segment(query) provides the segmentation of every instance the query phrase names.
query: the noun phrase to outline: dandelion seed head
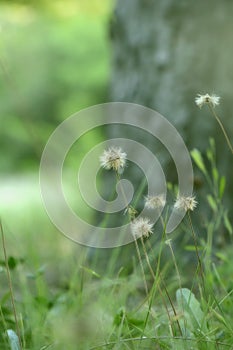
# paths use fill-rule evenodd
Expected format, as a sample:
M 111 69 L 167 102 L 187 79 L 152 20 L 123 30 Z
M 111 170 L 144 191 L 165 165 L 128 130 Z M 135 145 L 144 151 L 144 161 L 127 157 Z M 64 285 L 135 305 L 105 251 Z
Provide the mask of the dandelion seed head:
M 195 102 L 197 106 L 201 108 L 204 104 L 208 104 L 214 107 L 218 105 L 219 105 L 220 97 L 213 94 L 213 95 L 206 94 L 204 95 L 198 94 L 196 98 L 195 97 Z
M 197 201 L 196 201 L 194 196 L 189 196 L 187 197 L 181 196 L 179 197 L 178 197 L 174 205 L 175 209 L 184 209 L 186 211 L 190 210 L 192 211 L 196 208 L 197 204 Z
M 155 196 L 147 196 L 145 199 L 145 207 L 148 209 L 159 209 L 164 207 L 165 205 L 165 196 L 162 194 Z
M 121 148 L 111 147 L 107 150 L 104 150 L 103 154 L 100 157 L 100 163 L 103 168 L 107 170 L 111 170 L 112 169 L 118 172 L 122 172 L 124 168 L 125 167 L 127 154 L 124 152 L 123 152 Z
M 144 237 L 146 238 L 150 237 L 148 236 L 153 233 L 152 226 L 153 228 L 153 225 L 148 218 L 138 218 L 140 219 L 136 219 L 131 222 L 131 231 L 134 238 L 136 239 L 140 237 Z

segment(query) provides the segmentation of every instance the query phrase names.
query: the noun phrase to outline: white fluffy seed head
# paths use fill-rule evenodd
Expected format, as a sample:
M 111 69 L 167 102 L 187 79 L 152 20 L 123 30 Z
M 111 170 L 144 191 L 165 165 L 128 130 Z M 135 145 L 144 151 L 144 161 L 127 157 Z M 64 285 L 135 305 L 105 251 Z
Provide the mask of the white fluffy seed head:
M 196 98 L 195 97 L 195 102 L 197 106 L 201 108 L 204 104 L 208 104 L 214 107 L 218 105 L 219 105 L 220 97 L 213 94 L 213 95 L 206 94 L 204 95 L 198 94 Z
M 121 148 L 113 147 L 108 148 L 110 149 L 104 150 L 104 151 L 102 155 L 100 157 L 100 163 L 103 168 L 107 170 L 111 170 L 112 169 L 118 172 L 122 172 L 124 168 L 125 167 L 127 154 L 124 152 L 123 152 Z
M 196 208 L 197 204 L 197 201 L 196 201 L 194 196 L 186 196 L 188 197 L 183 196 L 179 196 L 176 201 L 174 206 L 176 210 L 177 209 L 182 209 L 186 211 L 190 210 L 192 211 Z
M 131 230 L 132 234 L 135 239 L 142 237 L 144 238 L 148 238 L 151 233 L 152 235 L 153 231 L 152 232 L 153 225 L 148 218 L 137 218 L 139 219 L 134 219 L 131 223 Z
M 164 207 L 165 205 L 165 196 L 162 194 L 154 196 L 147 196 L 145 199 L 145 207 L 148 209 L 159 209 Z

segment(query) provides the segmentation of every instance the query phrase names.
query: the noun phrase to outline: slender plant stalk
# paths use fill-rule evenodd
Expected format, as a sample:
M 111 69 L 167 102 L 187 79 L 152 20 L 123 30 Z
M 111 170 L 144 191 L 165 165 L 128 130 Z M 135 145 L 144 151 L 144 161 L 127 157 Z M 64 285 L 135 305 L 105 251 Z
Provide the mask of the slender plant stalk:
M 146 280 L 145 273 L 142 261 L 140 250 L 136 239 L 134 239 L 134 241 L 138 258 L 142 273 L 144 286 L 145 288 L 146 295 L 148 295 L 148 288 Z M 130 222 L 132 219 L 132 218 L 129 211 L 129 205 L 128 205 L 126 196 L 123 188 L 120 182 L 120 189 L 122 193 L 125 203 L 128 216 Z M 121 178 L 119 173 L 117 171 L 116 174 L 116 178 L 117 182 L 119 182 Z
M 116 173 L 117 183 L 118 181 L 120 185 L 120 189 L 122 193 L 125 203 L 127 209 L 127 213 L 129 209 L 129 205 L 128 205 L 126 196 L 121 183 L 120 181 L 121 179 L 120 175 L 117 171 Z
M 196 235 L 193 227 L 191 218 L 189 210 L 187 213 L 188 215 L 188 219 L 192 235 L 194 243 L 195 249 L 196 254 L 198 262 L 198 266 L 197 270 L 200 274 L 203 288 L 205 294 L 206 294 L 205 287 L 205 281 L 203 265 L 200 257 L 198 249 L 198 245 Z
M 182 294 L 182 287 L 181 278 L 178 267 L 176 260 L 176 259 L 173 248 L 171 243 L 171 239 L 168 239 L 166 232 L 164 229 L 166 237 L 166 242 L 165 242 L 168 246 L 170 250 L 172 258 L 175 268 L 178 280 L 179 286 L 181 292 Z M 161 215 L 160 220 L 161 222 L 163 227 L 165 228 L 165 223 L 162 216 Z M 185 332 L 186 334 L 186 325 L 187 321 L 184 317 Z M 184 315 L 184 310 L 183 299 L 182 301 L 182 311 Z M 178 325 L 181 332 L 181 328 L 179 323 L 177 319 L 177 321 Z M 186 344 L 184 344 L 185 349 L 186 348 Z M 183 333 L 182 331 L 181 335 Z
M 148 295 L 148 288 L 146 280 L 145 273 L 142 261 L 140 252 L 138 244 L 136 239 L 134 239 L 136 249 L 140 265 L 143 277 L 143 279 L 146 295 Z
M 182 337 L 182 331 L 179 322 L 177 318 L 177 314 L 171 298 L 166 287 L 166 285 L 162 277 L 161 273 L 159 273 L 159 279 L 161 279 L 163 286 L 163 287 L 168 298 L 169 302 L 171 306 L 175 317 L 176 317 L 176 321 L 180 332 Z M 146 248 L 143 241 L 143 238 L 141 237 L 142 246 L 150 272 L 154 280 L 155 281 L 156 281 L 156 277 L 153 270 L 147 253 Z M 171 326 L 172 324 L 172 322 L 170 318 L 170 315 L 165 302 L 164 299 L 162 290 L 160 285 L 158 282 L 158 289 L 161 296 L 162 300 L 164 304 L 169 318 Z
M 181 290 L 182 288 L 181 277 L 179 271 L 176 260 L 175 256 L 171 242 L 171 240 L 169 239 L 167 239 L 166 243 L 168 246 L 170 250 L 172 258 L 174 264 L 178 279 L 179 287 Z
M 160 245 L 159 257 L 157 263 L 156 275 L 155 275 L 154 275 L 154 279 L 156 279 L 156 276 L 160 279 L 161 279 L 163 286 L 164 289 L 170 304 L 173 311 L 175 317 L 177 321 L 178 328 L 180 332 L 180 333 L 182 337 L 182 332 L 181 327 L 179 323 L 179 321 L 177 317 L 177 313 L 174 305 L 168 291 L 166 287 L 166 285 L 162 277 L 162 275 L 160 271 L 160 261 L 163 245 L 163 241 L 165 236 L 166 238 L 166 226 L 164 221 L 162 217 L 160 217 L 160 218 L 162 225 L 163 228 L 162 241 Z M 160 284 L 158 288 L 159 289 L 162 299 L 163 297 L 162 291 L 160 286 Z M 169 311 L 167 311 L 170 322 L 171 322 Z M 150 271 L 152 271 L 154 273 L 152 267 L 151 267 Z M 149 242 L 150 249 L 152 249 L 152 248 Z M 165 306 L 166 310 L 167 310 L 166 304 Z M 173 335 L 174 337 L 174 332 Z
M 229 148 L 232 154 L 233 154 L 233 148 L 230 141 L 225 129 L 220 119 L 216 113 L 214 109 L 211 105 L 212 104 L 208 104 L 210 110 L 214 117 L 218 123 L 223 133 Z
M 11 278 L 10 271 L 9 267 L 7 254 L 6 250 L 6 246 L 4 234 L 1 219 L 0 222 L 0 226 L 2 241 L 3 250 L 4 254 L 4 260 L 5 260 L 7 276 L 9 289 L 10 291 L 10 295 L 12 306 L 14 316 L 16 327 L 16 331 L 18 336 L 20 348 L 20 350 L 23 350 L 21 338 L 20 333 L 20 329 L 18 320 L 17 315 L 15 303 L 14 298 L 13 288 Z
M 179 322 L 177 313 L 174 305 L 168 291 L 165 283 L 161 273 L 159 274 L 161 275 L 159 275 L 162 282 L 163 286 L 164 289 L 168 299 L 173 311 L 177 324 L 181 337 L 183 336 L 182 330 Z
M 148 288 L 147 284 L 143 265 L 139 248 L 138 244 L 136 239 L 134 239 L 136 249 L 140 265 L 142 272 L 144 285 L 146 293 L 147 296 L 148 294 Z M 182 331 L 178 320 L 176 311 L 169 294 L 167 290 L 166 286 L 163 280 L 162 279 L 164 289 L 173 310 L 173 312 L 177 320 L 178 327 L 181 335 L 182 337 Z M 146 258 L 147 263 L 153 278 L 155 282 L 156 281 L 156 277 L 150 263 L 146 249 L 143 240 L 143 238 L 141 238 L 143 250 Z M 126 205 L 127 211 L 129 217 L 129 221 L 133 220 L 129 212 L 129 208 L 124 190 L 120 183 L 120 188 Z M 117 181 L 120 181 L 120 175 L 117 171 L 116 173 L 116 177 Z M 166 306 L 166 308 L 171 325 L 172 327 L 172 321 L 171 321 L 169 312 L 167 308 Z M 163 296 L 161 288 L 158 283 L 158 286 L 160 293 L 163 299 Z M 161 275 L 159 272 L 160 277 L 161 279 Z
M 141 242 L 143 249 L 143 250 L 147 263 L 148 266 L 151 274 L 154 280 L 155 280 L 156 276 L 155 275 L 149 259 L 145 245 L 143 239 L 143 237 L 141 237 Z
M 181 278 L 177 264 L 173 248 L 171 242 L 170 238 L 169 240 L 168 238 L 166 242 L 169 247 L 171 253 L 172 259 L 174 264 L 178 279 L 179 287 L 182 295 L 182 287 Z M 184 320 L 185 332 L 186 334 L 187 322 L 187 321 L 185 317 L 184 316 Z M 183 297 L 181 300 L 182 309 L 183 315 L 184 313 Z M 186 345 L 185 346 L 186 348 Z
M 166 230 L 164 230 L 164 234 L 166 235 L 166 242 L 165 242 L 169 247 L 171 253 L 172 259 L 174 264 L 178 279 L 179 287 L 181 290 L 182 288 L 182 286 L 181 279 L 179 271 L 176 260 L 174 252 L 172 247 L 171 240 L 172 239 L 168 239 L 166 232 Z M 163 228 L 165 228 L 165 223 L 162 216 L 160 216 L 160 220 Z
M 163 293 L 160 286 L 159 277 L 158 280 L 157 284 L 160 295 L 164 306 L 166 310 L 166 312 L 168 316 L 169 322 L 171 326 L 172 335 L 174 336 L 174 332 L 172 326 L 172 321 L 168 308 L 166 304 L 166 302 L 164 298 Z M 150 262 L 149 259 L 146 249 L 145 245 L 144 244 L 143 239 L 141 236 L 141 240 L 144 254 L 146 258 L 147 264 L 149 268 L 149 269 L 154 281 L 155 284 L 156 282 L 156 277 L 153 270 Z

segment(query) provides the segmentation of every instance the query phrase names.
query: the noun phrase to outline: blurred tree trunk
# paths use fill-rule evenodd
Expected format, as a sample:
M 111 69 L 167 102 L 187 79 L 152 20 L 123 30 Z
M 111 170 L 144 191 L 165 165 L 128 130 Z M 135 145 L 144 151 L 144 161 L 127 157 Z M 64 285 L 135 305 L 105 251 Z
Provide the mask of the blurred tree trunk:
M 194 101 L 196 94 L 215 93 L 222 97 L 220 106 L 216 108 L 231 139 L 233 134 L 232 111 L 233 106 L 232 93 L 233 71 L 232 67 L 233 47 L 232 35 L 233 31 L 233 2 L 226 0 L 210 0 L 206 1 L 198 0 L 193 2 L 181 0 L 117 0 L 110 27 L 110 34 L 112 42 L 112 75 L 110 95 L 112 101 L 124 101 L 138 103 L 154 109 L 170 120 L 180 133 L 190 150 L 195 147 L 203 151 L 208 147 L 208 137 L 214 137 L 216 141 L 218 158 L 218 166 L 223 174 L 228 175 L 228 184 L 229 192 L 228 199 L 232 201 L 233 188 L 231 183 L 232 163 L 232 157 L 219 127 L 206 106 L 201 110 L 195 105 Z M 110 131 L 111 136 L 121 135 L 134 138 L 135 130 L 130 135 L 130 129 L 125 135 L 123 131 Z

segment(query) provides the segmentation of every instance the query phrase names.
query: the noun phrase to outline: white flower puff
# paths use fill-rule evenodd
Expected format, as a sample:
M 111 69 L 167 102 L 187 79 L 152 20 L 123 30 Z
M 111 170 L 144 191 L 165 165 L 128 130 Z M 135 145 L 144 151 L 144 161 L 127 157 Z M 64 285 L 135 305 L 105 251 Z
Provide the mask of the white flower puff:
M 145 199 L 145 207 L 148 209 L 159 209 L 164 207 L 165 205 L 165 196 L 162 194 L 158 195 L 152 196 L 147 196 Z
M 124 152 L 123 152 L 121 148 L 111 147 L 107 150 L 104 150 L 103 154 L 99 157 L 101 166 L 105 169 L 108 170 L 112 169 L 118 172 L 122 171 L 124 168 L 125 167 L 127 154 Z
M 213 95 L 206 94 L 204 95 L 198 94 L 196 98 L 195 97 L 195 102 L 198 107 L 201 108 L 204 104 L 208 104 L 214 107 L 218 105 L 219 105 L 219 103 L 220 97 L 213 94 Z
M 131 222 L 131 231 L 134 238 L 136 239 L 140 237 L 143 237 L 148 238 L 150 234 L 154 233 L 153 232 L 152 229 L 153 225 L 148 218 L 138 218 L 140 219 L 136 219 Z
M 179 197 L 178 197 L 175 203 L 174 208 L 177 209 L 184 209 L 186 211 L 190 210 L 192 211 L 196 208 L 197 204 L 197 201 L 196 201 L 194 196 L 190 196 L 184 197 L 185 196 L 181 196 Z

